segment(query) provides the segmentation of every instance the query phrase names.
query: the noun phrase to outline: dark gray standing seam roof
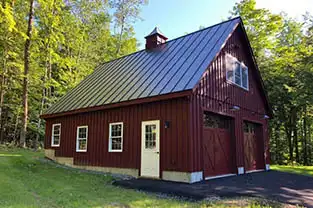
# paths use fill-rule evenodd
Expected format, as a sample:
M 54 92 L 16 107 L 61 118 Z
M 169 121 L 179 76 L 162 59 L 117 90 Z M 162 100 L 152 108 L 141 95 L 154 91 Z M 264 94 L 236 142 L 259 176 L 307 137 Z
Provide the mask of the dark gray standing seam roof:
M 98 106 L 154 96 L 193 89 L 206 69 L 223 46 L 225 42 L 240 21 L 240 18 L 235 18 L 172 40 L 160 45 L 160 49 L 151 51 L 143 50 L 137 52 L 103 64 L 97 67 L 94 72 L 87 77 L 80 83 L 46 111 L 45 114 L 51 114 L 65 112 L 78 109 Z

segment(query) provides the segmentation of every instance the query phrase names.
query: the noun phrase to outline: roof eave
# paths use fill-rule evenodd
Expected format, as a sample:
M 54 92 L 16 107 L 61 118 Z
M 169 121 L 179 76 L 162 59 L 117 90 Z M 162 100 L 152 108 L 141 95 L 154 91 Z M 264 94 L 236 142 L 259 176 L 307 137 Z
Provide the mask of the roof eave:
M 171 93 L 155 96 L 137 99 L 115 103 L 98 106 L 83 108 L 73 110 L 69 111 L 54 113 L 48 114 L 44 114 L 40 115 L 40 118 L 45 119 L 53 118 L 72 115 L 82 113 L 97 111 L 101 110 L 105 110 L 119 107 L 123 107 L 127 106 L 140 104 L 145 103 L 154 102 L 164 100 L 172 99 L 176 98 L 185 97 L 192 95 L 192 90 L 190 89 L 188 90 L 187 90 Z

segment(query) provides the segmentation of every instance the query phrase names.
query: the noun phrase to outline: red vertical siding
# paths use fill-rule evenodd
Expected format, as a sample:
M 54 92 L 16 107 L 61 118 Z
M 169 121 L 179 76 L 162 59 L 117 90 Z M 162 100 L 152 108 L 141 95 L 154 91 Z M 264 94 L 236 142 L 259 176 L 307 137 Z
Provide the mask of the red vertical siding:
M 190 144 L 188 133 L 191 129 L 188 129 L 189 109 L 189 102 L 187 97 L 124 107 L 86 113 L 56 118 L 47 119 L 46 126 L 45 148 L 52 148 L 56 150 L 56 156 L 69 157 L 73 157 L 76 165 L 86 165 L 110 167 L 133 168 L 139 169 L 141 157 L 141 122 L 149 120 L 160 120 L 160 142 L 161 170 L 183 171 L 185 172 L 190 171 L 190 163 L 191 153 Z M 123 143 L 123 152 L 108 152 L 109 122 L 124 122 Z M 87 152 L 76 152 L 76 136 L 77 126 L 88 125 L 88 139 Z M 61 140 L 60 147 L 51 147 L 51 129 L 53 123 L 61 123 Z M 170 127 L 165 129 L 164 125 L 165 121 L 170 121 Z
M 194 90 L 193 95 L 191 99 L 190 112 L 192 116 L 190 126 L 191 131 L 190 135 L 195 146 L 193 149 L 193 159 L 192 167 L 193 171 L 203 170 L 202 157 L 202 131 L 202 122 L 203 111 L 205 110 L 233 117 L 234 119 L 234 136 L 236 140 L 235 149 L 236 163 L 237 167 L 244 167 L 244 162 L 243 125 L 243 120 L 249 120 L 261 124 L 263 128 L 263 139 L 265 148 L 266 162 L 269 163 L 269 142 L 267 126 L 267 120 L 264 119 L 264 115 L 269 113 L 268 111 L 264 95 L 256 73 L 256 69 L 250 54 L 248 46 L 244 40 L 241 28 L 239 27 L 228 40 L 225 46 L 217 57 L 209 66 L 199 83 Z M 240 61 L 244 62 L 249 69 L 249 89 L 248 91 L 226 81 L 226 73 L 225 54 L 228 53 L 235 57 Z M 240 110 L 236 112 L 231 111 L 230 108 L 235 105 L 239 106 Z

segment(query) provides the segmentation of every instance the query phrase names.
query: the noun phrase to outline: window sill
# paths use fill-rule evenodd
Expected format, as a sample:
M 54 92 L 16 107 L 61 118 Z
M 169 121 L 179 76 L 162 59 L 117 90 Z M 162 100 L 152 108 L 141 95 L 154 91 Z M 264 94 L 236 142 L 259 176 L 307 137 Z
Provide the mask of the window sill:
M 87 152 L 87 150 L 76 150 L 76 152 Z
M 109 150 L 109 152 L 123 152 L 123 150 Z
M 51 145 L 51 147 L 60 147 L 60 145 Z
M 249 88 L 245 88 L 240 85 L 237 84 L 231 81 L 227 80 L 226 82 L 231 85 L 233 85 L 248 92 L 249 90 Z

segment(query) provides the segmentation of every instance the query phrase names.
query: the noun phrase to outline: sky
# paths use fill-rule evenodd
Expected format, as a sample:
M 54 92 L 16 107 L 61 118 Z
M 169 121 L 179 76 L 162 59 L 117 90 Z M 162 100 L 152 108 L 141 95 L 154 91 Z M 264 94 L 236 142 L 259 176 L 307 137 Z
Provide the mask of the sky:
M 158 26 L 165 36 L 166 35 L 170 40 L 172 39 L 197 30 L 202 26 L 207 27 L 220 22 L 230 16 L 229 12 L 239 0 L 149 0 L 149 4 L 142 8 L 141 16 L 144 20 L 136 22 L 134 27 L 137 39 L 140 43 L 140 49 L 144 48 L 145 41 L 144 37 L 150 33 L 156 25 Z M 285 12 L 292 17 L 297 18 L 301 18 L 301 15 L 308 11 L 313 14 L 313 0 L 257 0 L 257 8 L 266 8 L 275 13 Z

